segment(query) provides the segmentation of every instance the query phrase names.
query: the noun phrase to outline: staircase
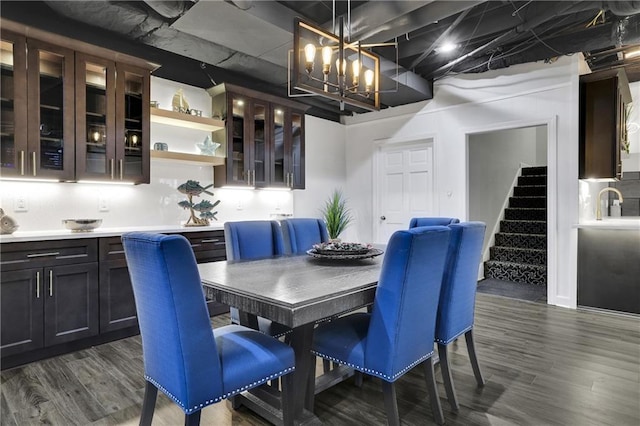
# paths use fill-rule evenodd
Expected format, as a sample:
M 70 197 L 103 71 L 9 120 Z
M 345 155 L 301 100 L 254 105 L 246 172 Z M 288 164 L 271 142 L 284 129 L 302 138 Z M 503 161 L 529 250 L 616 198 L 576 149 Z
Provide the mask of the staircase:
M 484 265 L 485 278 L 546 286 L 547 268 L 546 221 L 547 167 L 530 167 L 523 168 L 513 195 L 509 200 L 509 205 L 504 212 L 504 219 L 500 223 L 500 230 L 495 236 L 495 245 L 490 248 L 490 260 L 486 261 Z

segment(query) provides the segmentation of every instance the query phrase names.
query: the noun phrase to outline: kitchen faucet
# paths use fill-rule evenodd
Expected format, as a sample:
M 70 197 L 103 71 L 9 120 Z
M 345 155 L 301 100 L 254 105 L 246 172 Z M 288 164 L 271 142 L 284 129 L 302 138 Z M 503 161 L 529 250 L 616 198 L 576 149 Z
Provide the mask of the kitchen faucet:
M 604 187 L 599 193 L 597 198 L 596 213 L 596 220 L 602 220 L 601 201 L 602 195 L 606 192 L 610 191 L 615 192 L 618 196 L 620 203 L 624 202 L 623 201 L 623 197 L 621 193 L 618 189 L 610 187 Z

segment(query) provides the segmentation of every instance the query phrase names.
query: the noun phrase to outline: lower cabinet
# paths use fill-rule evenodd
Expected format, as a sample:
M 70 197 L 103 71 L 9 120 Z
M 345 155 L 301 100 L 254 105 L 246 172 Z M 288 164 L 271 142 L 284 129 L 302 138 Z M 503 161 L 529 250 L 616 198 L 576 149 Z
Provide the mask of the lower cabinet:
M 99 238 L 100 278 L 100 329 L 101 333 L 137 326 L 136 310 L 132 287 L 120 237 Z
M 135 301 L 120 236 L 97 238 L 83 238 L 53 241 L 3 243 L 1 247 L 0 270 L 0 354 L 2 358 L 2 368 L 8 368 L 38 359 L 138 333 Z M 224 230 L 207 231 L 182 233 L 191 243 L 198 263 L 226 260 Z M 228 306 L 207 300 L 210 316 L 228 312 Z
M 100 332 L 103 333 L 122 329 L 137 326 L 137 320 L 134 296 L 122 244 L 120 237 L 99 238 L 100 280 Z M 213 231 L 191 232 L 181 234 L 189 240 L 198 263 L 226 260 L 226 253 L 223 229 Z M 207 304 L 210 315 L 216 315 L 229 311 L 227 306 L 208 299 Z
M 96 257 L 95 240 L 85 240 L 81 242 L 63 242 L 58 246 L 51 242 L 41 243 L 17 243 L 13 245 L 2 245 L 2 279 L 0 283 L 1 301 L 0 323 L 1 331 L 0 351 L 4 357 L 89 337 L 99 334 L 98 315 L 98 265 Z M 68 264 L 74 257 L 76 261 L 89 261 L 84 263 Z

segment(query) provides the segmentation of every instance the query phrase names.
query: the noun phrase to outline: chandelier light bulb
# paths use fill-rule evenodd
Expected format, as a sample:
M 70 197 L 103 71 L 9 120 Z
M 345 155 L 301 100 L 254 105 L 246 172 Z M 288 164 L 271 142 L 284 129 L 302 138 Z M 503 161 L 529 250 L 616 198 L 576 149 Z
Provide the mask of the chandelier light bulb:
M 322 48 L 323 68 L 323 73 L 325 74 L 329 74 L 331 66 L 331 60 L 333 52 L 331 47 L 327 46 L 326 46 Z
M 101 137 L 100 132 L 98 131 L 94 131 L 92 134 L 93 141 L 97 143 L 98 142 L 100 141 Z
M 357 59 L 352 62 L 352 69 L 353 77 L 352 81 L 354 86 L 358 86 L 359 82 L 360 66 L 360 61 Z
M 374 71 L 369 69 L 365 71 L 364 76 L 365 80 L 365 84 L 367 88 L 368 92 L 370 90 L 372 85 L 373 85 L 374 79 Z
M 311 42 L 304 47 L 306 62 L 313 62 L 315 57 L 316 49 L 315 47 Z
M 347 65 L 347 61 L 346 58 L 340 67 L 340 59 L 337 59 L 336 62 L 336 68 L 338 71 L 338 75 L 340 76 L 344 76 L 346 72 Z
M 310 73 L 313 71 L 314 60 L 316 51 L 315 44 L 314 46 L 311 42 L 304 47 L 305 58 L 306 60 L 306 65 L 305 67 L 307 72 Z

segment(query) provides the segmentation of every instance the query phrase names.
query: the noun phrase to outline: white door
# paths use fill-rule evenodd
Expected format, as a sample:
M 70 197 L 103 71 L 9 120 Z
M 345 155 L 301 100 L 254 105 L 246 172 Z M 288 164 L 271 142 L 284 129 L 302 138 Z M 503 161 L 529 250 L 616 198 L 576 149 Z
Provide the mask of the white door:
M 378 154 L 376 183 L 377 189 L 377 211 L 373 222 L 377 223 L 376 236 L 376 243 L 386 243 L 394 231 L 401 229 L 407 229 L 411 218 L 419 216 L 435 216 L 434 201 L 433 174 L 433 143 L 429 140 L 407 144 L 388 144 L 380 147 Z

